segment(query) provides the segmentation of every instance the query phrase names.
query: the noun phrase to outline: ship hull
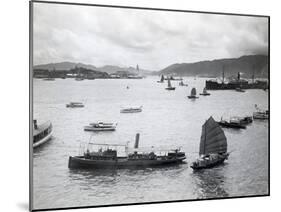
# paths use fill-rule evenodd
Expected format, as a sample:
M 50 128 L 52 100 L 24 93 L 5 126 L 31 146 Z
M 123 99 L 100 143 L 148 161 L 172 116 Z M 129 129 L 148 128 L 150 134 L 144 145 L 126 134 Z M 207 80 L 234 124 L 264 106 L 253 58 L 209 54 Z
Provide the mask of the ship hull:
M 213 81 L 209 81 L 207 80 L 205 84 L 206 89 L 209 90 L 236 90 L 237 88 L 238 87 L 242 89 L 267 89 L 268 87 L 268 86 L 267 82 L 261 81 L 259 81 L 255 83 L 249 84 L 251 83 L 220 83 Z
M 170 87 L 168 88 L 164 88 L 167 90 L 175 90 L 175 87 Z
M 222 127 L 227 128 L 242 129 L 246 129 L 246 126 L 241 124 L 236 124 L 225 122 L 216 122 Z
M 34 143 L 33 144 L 33 148 L 39 147 L 40 146 L 47 142 L 51 139 L 52 135 L 52 130 L 47 136 L 38 141 Z
M 144 167 L 156 167 L 181 163 L 187 158 L 184 156 L 170 159 L 160 160 L 128 160 L 126 157 L 122 158 L 120 157 L 115 160 L 96 160 L 86 159 L 82 156 L 73 156 L 75 157 L 70 156 L 69 158 L 68 167 L 71 168 L 75 169 L 79 168 L 92 169 L 109 169 L 116 168 L 120 169 Z

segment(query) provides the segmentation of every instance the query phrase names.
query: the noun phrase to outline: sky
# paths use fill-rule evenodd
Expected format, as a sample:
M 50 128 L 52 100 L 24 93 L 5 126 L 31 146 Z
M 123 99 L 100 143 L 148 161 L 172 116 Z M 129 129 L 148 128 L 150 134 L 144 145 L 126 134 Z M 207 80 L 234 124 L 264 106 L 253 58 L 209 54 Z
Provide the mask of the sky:
M 116 65 L 122 67 L 134 66 L 138 65 L 143 69 L 157 71 L 175 63 L 185 63 L 226 58 L 236 58 L 244 55 L 263 54 L 268 54 L 268 22 L 266 18 L 260 17 L 238 16 L 162 11 L 86 6 L 38 3 L 34 3 L 33 16 L 33 47 L 34 65 L 67 61 L 72 62 L 80 62 L 100 67 L 106 65 Z

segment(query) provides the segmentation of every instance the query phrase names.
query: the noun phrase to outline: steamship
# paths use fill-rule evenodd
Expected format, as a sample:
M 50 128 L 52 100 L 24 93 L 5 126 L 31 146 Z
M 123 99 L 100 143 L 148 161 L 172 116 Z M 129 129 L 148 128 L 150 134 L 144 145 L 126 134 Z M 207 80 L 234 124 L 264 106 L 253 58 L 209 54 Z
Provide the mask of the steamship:
M 136 136 L 134 148 L 129 148 L 128 143 L 124 145 L 122 144 L 100 144 L 89 142 L 82 152 L 84 152 L 79 156 L 69 156 L 68 168 L 83 168 L 96 169 L 119 168 L 127 168 L 150 167 L 157 167 L 167 165 L 173 165 L 181 163 L 186 159 L 185 153 L 180 151 L 180 148 L 172 148 L 162 147 L 156 148 L 152 147 L 148 148 L 139 148 L 139 134 L 136 134 Z M 124 151 L 125 155 L 119 154 Z
M 250 83 L 246 80 L 240 78 L 240 72 L 238 72 L 238 74 L 237 79 L 233 80 L 232 80 L 227 83 L 224 80 L 224 70 L 223 73 L 222 78 L 223 78 L 222 82 L 218 82 L 217 80 L 206 80 L 205 86 L 207 90 L 236 90 L 237 88 L 242 89 L 264 89 L 264 90 L 268 88 L 268 84 L 267 81 L 255 80 L 254 79 L 254 74 L 253 76 L 252 83 Z

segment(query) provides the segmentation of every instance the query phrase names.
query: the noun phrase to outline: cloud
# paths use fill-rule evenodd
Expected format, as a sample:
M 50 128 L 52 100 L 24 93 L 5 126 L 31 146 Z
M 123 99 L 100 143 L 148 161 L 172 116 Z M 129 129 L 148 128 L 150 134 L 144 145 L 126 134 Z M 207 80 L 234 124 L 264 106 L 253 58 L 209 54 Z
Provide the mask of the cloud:
M 99 66 L 107 65 L 134 66 L 138 63 L 144 69 L 159 70 L 173 63 L 192 62 L 231 57 L 237 57 L 250 54 L 268 54 L 268 23 L 266 18 L 257 17 L 233 16 L 206 14 L 161 11 L 81 6 L 39 3 L 34 3 L 34 64 L 67 61 L 82 62 Z

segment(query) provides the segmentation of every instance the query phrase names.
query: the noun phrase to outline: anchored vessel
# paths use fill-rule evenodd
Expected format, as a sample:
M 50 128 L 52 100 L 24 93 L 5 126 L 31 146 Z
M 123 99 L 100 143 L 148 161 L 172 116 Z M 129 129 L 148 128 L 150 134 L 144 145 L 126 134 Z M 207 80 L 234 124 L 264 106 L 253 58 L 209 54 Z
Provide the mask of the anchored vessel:
M 206 88 L 204 88 L 203 91 L 203 93 L 200 93 L 200 95 L 205 96 L 209 96 L 211 94 L 207 92 Z
M 255 119 L 259 119 L 264 120 L 269 119 L 269 110 L 262 110 L 255 105 L 255 107 L 257 110 L 257 111 L 253 113 L 253 118 Z
M 170 79 L 168 79 L 168 87 L 164 89 L 169 90 L 175 90 L 175 87 L 172 87 Z
M 223 73 L 222 78 L 223 78 L 222 82 L 219 82 L 215 80 L 206 80 L 205 84 L 207 90 L 234 90 L 238 88 L 242 89 L 267 89 L 268 87 L 268 83 L 265 81 L 258 80 L 254 80 L 254 74 L 253 77 L 252 83 L 250 83 L 246 80 L 240 79 L 240 72 L 238 72 L 238 75 L 236 80 L 229 81 L 228 83 L 224 82 L 224 70 Z
M 222 120 L 218 122 L 217 123 L 222 127 L 227 128 L 242 129 L 246 129 L 246 128 L 245 124 L 241 123 L 240 119 L 235 119 L 233 118 L 228 121 L 220 119 Z
M 188 84 L 185 84 L 182 79 L 179 83 L 179 86 L 188 86 Z
M 84 107 L 83 103 L 79 102 L 71 102 L 68 104 L 66 104 L 66 107 L 75 108 L 79 108 Z
M 195 99 L 200 97 L 196 96 L 196 88 L 192 88 L 191 93 L 188 97 L 190 99 Z
M 154 148 L 150 148 L 150 150 L 138 148 L 139 140 L 139 134 L 136 135 L 135 145 L 133 149 L 129 150 L 128 143 L 126 145 L 112 144 L 97 144 L 89 142 L 87 147 L 83 154 L 79 156 L 69 156 L 68 168 L 88 168 L 92 169 L 121 168 L 126 168 L 149 167 L 155 167 L 182 163 L 186 158 L 185 153 L 180 151 L 180 148 L 172 149 L 161 148 L 157 150 Z M 122 153 L 122 148 L 126 154 L 123 156 L 118 155 L 120 150 Z M 91 151 L 94 147 L 98 150 Z
M 126 108 L 120 110 L 120 113 L 135 113 L 142 112 L 142 106 L 138 107 L 134 107 Z
M 37 120 L 33 120 L 33 148 L 35 148 L 45 143 L 50 140 L 50 139 L 52 135 L 52 123 L 49 121 L 46 122 L 40 125 L 37 124 Z
M 112 123 L 109 123 L 99 122 L 97 123 L 90 123 L 89 126 L 85 126 L 84 129 L 86 131 L 92 131 L 96 132 L 103 131 L 114 131 L 116 130 L 117 122 L 116 124 Z
M 203 125 L 202 127 L 202 131 L 199 150 L 199 159 L 192 163 L 191 168 L 196 169 L 194 170 L 199 169 L 210 168 L 223 163 L 227 158 L 228 160 L 229 153 L 227 153 L 227 140 L 223 130 L 221 128 L 211 116 Z

